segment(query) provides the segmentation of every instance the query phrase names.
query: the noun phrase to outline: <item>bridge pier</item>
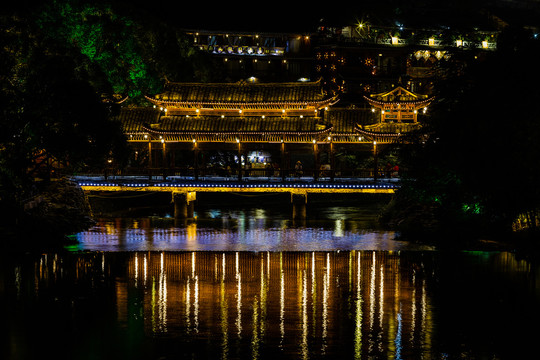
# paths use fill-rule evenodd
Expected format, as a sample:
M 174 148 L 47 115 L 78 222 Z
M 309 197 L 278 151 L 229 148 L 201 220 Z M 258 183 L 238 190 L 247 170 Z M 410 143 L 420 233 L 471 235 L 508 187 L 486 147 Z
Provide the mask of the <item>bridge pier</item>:
M 196 198 L 196 192 L 172 192 L 172 199 L 174 206 L 174 217 L 178 219 L 187 218 L 194 218 L 194 206 Z
M 303 192 L 305 193 L 291 193 L 292 215 L 293 220 L 300 219 L 305 219 L 307 216 L 306 205 L 307 207 L 307 192 Z

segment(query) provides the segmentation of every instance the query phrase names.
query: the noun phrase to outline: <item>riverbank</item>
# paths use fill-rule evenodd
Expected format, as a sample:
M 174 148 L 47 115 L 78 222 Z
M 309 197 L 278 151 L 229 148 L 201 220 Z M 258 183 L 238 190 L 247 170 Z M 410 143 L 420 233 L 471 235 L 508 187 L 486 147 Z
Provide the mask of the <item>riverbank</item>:
M 404 201 L 395 197 L 381 211 L 378 220 L 383 227 L 397 231 L 400 240 L 428 244 L 434 246 L 441 250 L 453 250 L 508 251 L 540 255 L 540 234 L 536 231 L 514 231 L 503 226 L 499 223 L 488 222 L 480 217 L 457 216 L 449 213 L 440 207 L 433 205 L 425 205 Z
M 33 196 L 11 209 L 3 209 L 5 213 L 0 224 L 0 231 L 3 237 L 2 244 L 3 249 L 26 249 L 45 248 L 62 246 L 73 242 L 71 235 L 87 229 L 95 224 L 89 204 L 83 190 L 74 182 L 64 178 L 48 182 L 36 183 L 34 187 Z

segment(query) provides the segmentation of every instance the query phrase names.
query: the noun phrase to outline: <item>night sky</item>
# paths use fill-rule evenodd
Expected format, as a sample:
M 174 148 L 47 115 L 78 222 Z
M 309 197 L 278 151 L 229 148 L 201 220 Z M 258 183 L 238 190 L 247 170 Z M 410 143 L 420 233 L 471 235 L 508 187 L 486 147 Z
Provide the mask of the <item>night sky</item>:
M 345 26 L 361 20 L 370 21 L 379 25 L 394 26 L 396 19 L 404 22 L 406 27 L 439 26 L 465 27 L 470 26 L 485 28 L 485 18 L 478 9 L 493 9 L 497 0 L 455 0 L 448 2 L 437 0 L 358 0 L 353 2 L 321 3 L 302 1 L 271 0 L 261 1 L 249 1 L 245 0 L 212 2 L 206 1 L 168 0 L 98 0 L 88 2 L 92 4 L 101 3 L 114 4 L 117 10 L 147 18 L 152 16 L 184 29 L 225 30 L 229 31 L 294 32 L 307 33 L 315 31 L 319 24 Z M 16 8 L 22 13 L 28 13 L 53 0 L 19 0 L 19 1 L 2 5 L 0 12 L 9 12 Z M 513 0 L 510 4 L 529 3 L 533 0 Z M 526 16 L 527 12 L 522 12 L 520 16 Z M 508 14 L 508 8 L 503 13 Z

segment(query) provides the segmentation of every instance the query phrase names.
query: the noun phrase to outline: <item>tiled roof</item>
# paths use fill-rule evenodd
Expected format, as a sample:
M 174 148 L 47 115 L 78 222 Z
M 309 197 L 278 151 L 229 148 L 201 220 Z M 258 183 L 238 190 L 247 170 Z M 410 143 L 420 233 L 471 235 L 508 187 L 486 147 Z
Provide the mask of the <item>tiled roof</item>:
M 375 123 L 378 120 L 369 109 L 331 109 L 325 112 L 325 121 L 333 126 L 332 132 L 337 135 L 342 134 L 351 134 L 355 133 L 355 128 L 357 124 L 362 125 L 367 125 Z
M 328 99 L 322 88 L 321 80 L 311 82 L 267 83 L 252 83 L 243 81 L 234 83 L 175 83 L 169 82 L 164 85 L 164 92 L 147 98 L 159 102 L 171 102 L 201 104 L 262 104 L 309 103 L 315 103 L 324 101 Z
M 122 107 L 119 114 L 113 117 L 113 120 L 119 121 L 121 122 L 124 133 L 130 133 L 143 132 L 143 125 L 157 122 L 160 112 L 152 108 L 140 107 L 132 108 Z
M 162 116 L 159 123 L 151 127 L 151 130 L 162 132 L 175 132 L 196 133 L 200 132 L 211 133 L 271 133 L 296 132 L 301 133 L 312 132 L 319 132 L 329 127 L 320 121 L 321 119 L 313 117 L 267 117 L 263 118 L 254 116 L 238 117 L 200 116 L 196 117 L 176 116 Z

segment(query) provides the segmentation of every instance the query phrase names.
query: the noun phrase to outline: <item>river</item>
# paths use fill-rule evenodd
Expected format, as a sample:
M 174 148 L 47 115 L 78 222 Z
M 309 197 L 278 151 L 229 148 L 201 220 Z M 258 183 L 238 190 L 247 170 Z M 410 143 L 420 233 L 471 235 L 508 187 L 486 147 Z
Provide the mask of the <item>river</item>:
M 4 359 L 31 359 L 53 357 L 57 359 L 234 359 L 401 359 L 525 359 L 538 357 L 536 343 L 540 304 L 540 271 L 537 262 L 508 251 L 441 250 L 434 246 L 400 241 L 397 233 L 379 228 L 374 220 L 380 204 L 313 206 L 307 220 L 291 221 L 287 207 L 264 206 L 256 202 L 247 206 L 230 203 L 198 208 L 195 219 L 182 221 L 171 218 L 167 211 L 99 218 L 96 226 L 77 235 L 79 244 L 56 251 L 4 254 L 0 270 L 3 339 L 2 354 Z

